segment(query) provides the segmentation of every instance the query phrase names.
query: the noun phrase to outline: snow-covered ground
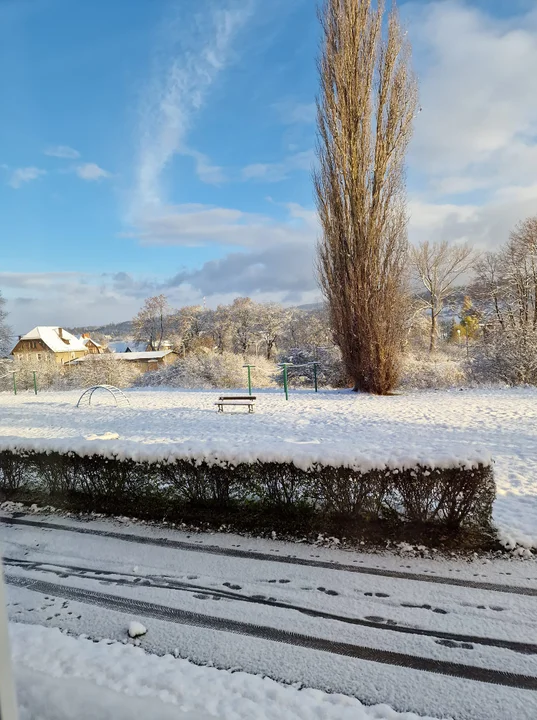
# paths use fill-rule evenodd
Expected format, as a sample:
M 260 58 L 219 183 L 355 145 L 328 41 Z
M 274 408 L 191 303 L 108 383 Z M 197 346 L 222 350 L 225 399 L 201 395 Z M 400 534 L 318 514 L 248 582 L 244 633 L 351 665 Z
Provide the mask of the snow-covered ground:
M 21 720 L 129 720 L 138 717 L 154 720 L 322 720 L 418 720 L 418 716 L 412 713 L 399 714 L 386 705 L 367 708 L 354 698 L 336 694 L 329 695 L 318 690 L 284 686 L 270 679 L 241 672 L 232 673 L 207 667 L 200 667 L 171 655 L 160 657 L 148 654 L 140 648 L 115 642 L 111 644 L 105 640 L 97 643 L 84 639 L 65 636 L 57 629 L 15 624 L 11 630 L 21 716 Z
M 493 457 L 497 489 L 494 518 L 504 538 L 537 548 L 537 389 L 483 389 L 479 390 L 420 392 L 392 397 L 375 397 L 344 392 L 291 392 L 289 403 L 276 391 L 259 393 L 255 414 L 251 415 L 238 408 L 218 414 L 214 405 L 219 391 L 133 390 L 126 392 L 131 404 L 127 409 L 111 406 L 113 400 L 103 394 L 95 406 L 75 408 L 80 392 L 0 394 L 0 447 L 11 447 L 18 444 L 89 452 L 93 450 L 149 458 L 201 455 L 246 460 L 256 457 L 287 460 L 304 465 L 317 461 L 370 467 L 385 463 L 410 465 L 419 462 L 436 465 Z
M 24 720 L 119 719 L 134 717 L 236 720 L 310 720 L 409 720 L 417 716 L 463 720 L 533 720 L 537 715 L 537 564 L 512 558 L 452 560 L 363 553 L 226 534 L 192 534 L 125 521 L 82 521 L 50 515 L 12 513 L 0 512 L 0 545 L 3 551 L 9 615 L 13 625 L 13 642 Z M 200 667 L 209 664 L 229 671 Z M 82 634 L 97 642 L 79 639 Z

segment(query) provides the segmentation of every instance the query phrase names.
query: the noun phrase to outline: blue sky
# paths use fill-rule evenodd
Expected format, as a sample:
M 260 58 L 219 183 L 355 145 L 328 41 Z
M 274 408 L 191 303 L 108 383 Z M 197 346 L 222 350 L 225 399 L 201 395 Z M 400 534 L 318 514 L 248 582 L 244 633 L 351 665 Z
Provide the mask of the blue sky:
M 310 179 L 315 138 L 314 109 L 318 31 L 314 0 L 94 0 L 90 3 L 67 0 L 0 0 L 0 65 L 2 96 L 2 132 L 0 136 L 0 227 L 2 243 L 0 282 L 16 333 L 38 324 L 94 324 L 131 318 L 147 295 L 164 291 L 175 305 L 205 301 L 212 306 L 246 293 L 261 301 L 308 302 L 319 298 L 313 271 L 315 240 L 318 234 Z M 527 0 L 417 0 L 399 4 L 414 47 L 415 66 L 421 83 L 421 106 L 409 159 L 410 239 L 468 240 L 481 247 L 494 247 L 505 239 L 514 222 L 537 211 L 537 72 L 537 9 Z

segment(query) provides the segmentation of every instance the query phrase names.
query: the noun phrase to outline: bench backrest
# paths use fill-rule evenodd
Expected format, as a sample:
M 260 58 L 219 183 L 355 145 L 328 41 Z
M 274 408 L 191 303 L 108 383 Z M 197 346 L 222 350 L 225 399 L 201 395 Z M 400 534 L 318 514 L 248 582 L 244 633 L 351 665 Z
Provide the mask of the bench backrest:
M 220 396 L 219 399 L 221 401 L 230 401 L 239 400 L 250 401 L 254 401 L 256 400 L 256 396 L 244 395 L 240 396 Z

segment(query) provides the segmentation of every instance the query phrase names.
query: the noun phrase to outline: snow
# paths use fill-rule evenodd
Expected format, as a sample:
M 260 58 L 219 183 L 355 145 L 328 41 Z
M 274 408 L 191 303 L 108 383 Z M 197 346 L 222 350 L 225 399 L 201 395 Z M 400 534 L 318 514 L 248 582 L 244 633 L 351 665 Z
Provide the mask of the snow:
M 315 718 L 329 720 L 417 720 L 418 716 L 412 713 L 399 714 L 386 705 L 367 708 L 356 699 L 340 695 L 329 695 L 318 690 L 287 687 L 263 677 L 197 666 L 169 655 L 162 657 L 147 654 L 141 648 L 104 641 L 97 643 L 64 635 L 58 630 L 17 624 L 11 627 L 12 642 L 22 720 L 66 720 L 79 719 L 120 720 L 140 716 L 158 720 L 215 720 L 311 720 Z
M 365 470 L 376 467 L 453 466 L 487 462 L 492 456 L 497 489 L 494 516 L 502 541 L 509 547 L 537 548 L 537 392 L 536 388 L 500 389 L 419 392 L 391 397 L 376 397 L 345 392 L 292 392 L 287 403 L 281 391 L 257 392 L 256 414 L 248 415 L 241 409 L 218 414 L 213 405 L 220 391 L 127 390 L 130 408 L 100 405 L 76 409 L 79 392 L 54 392 L 37 395 L 0 393 L 0 447 L 95 454 L 161 462 L 182 458 L 206 459 L 215 463 L 259 460 L 289 462 L 306 469 L 315 463 L 345 465 Z
M 88 358 L 96 359 L 111 359 L 119 361 L 132 361 L 155 360 L 163 359 L 166 356 L 173 352 L 172 350 L 166 350 L 162 351 L 132 352 L 115 353 L 96 355 L 88 355 L 74 360 L 69 363 L 71 366 L 88 360 Z
M 215 618 L 274 628 L 283 631 L 512 673 L 537 677 L 537 656 L 475 642 L 472 649 L 439 645 L 435 633 L 444 632 L 528 643 L 536 637 L 535 596 L 469 586 L 474 581 L 535 589 L 537 585 L 537 564 L 503 557 L 490 562 L 401 557 L 390 554 L 369 554 L 222 534 L 195 534 L 134 523 L 40 516 L 45 526 L 0 524 L 0 542 L 4 547 L 9 617 L 15 621 L 59 628 L 72 634 L 115 643 L 82 643 L 80 650 L 70 645 L 77 659 L 54 650 L 57 636 L 13 628 L 15 652 L 25 671 L 61 677 L 99 684 L 99 701 L 108 689 L 153 697 L 156 690 L 189 712 L 201 712 L 201 718 L 277 717 L 346 718 L 338 695 L 324 695 L 326 691 L 359 698 L 365 704 L 387 703 L 398 711 L 461 720 L 504 720 L 507 714 L 520 720 L 537 717 L 537 693 L 368 661 L 223 630 L 152 614 L 149 609 L 120 607 L 119 599 Z M 345 623 L 344 618 L 384 618 L 395 626 L 432 631 L 431 637 Z M 387 709 L 364 711 L 360 704 L 347 698 L 356 718 L 407 718 Z M 272 701 L 272 714 L 264 715 L 265 701 L 251 684 L 262 680 L 245 673 L 260 673 L 273 679 L 262 681 Z M 307 701 L 313 691 L 288 695 L 281 681 L 315 689 L 322 701 L 320 708 Z M 172 655 L 235 670 L 229 674 L 172 660 Z M 128 623 L 142 621 L 148 633 L 128 641 Z M 375 570 L 420 573 L 421 580 L 375 574 Z M 91 597 L 85 601 L 70 599 L 63 589 L 85 590 Z M 243 707 L 233 692 L 255 698 L 260 707 Z M 179 547 L 147 543 L 148 539 L 167 538 L 185 543 Z M 244 557 L 211 552 L 215 545 L 232 553 L 238 549 L 252 552 Z M 293 557 L 318 560 L 326 566 L 290 564 Z M 96 671 L 85 672 L 86 647 L 95 659 Z M 62 697 L 61 686 L 42 689 L 41 696 Z M 119 598 L 107 606 L 94 602 L 103 593 Z M 248 602 L 248 598 L 269 596 L 279 605 Z M 126 538 L 87 534 L 93 530 L 127 534 Z M 214 705 L 206 704 L 208 682 L 215 686 Z M 459 585 L 426 581 L 433 576 L 459 581 Z M 35 580 L 53 584 L 55 590 L 38 591 Z M 288 714 L 296 696 L 303 713 Z M 197 687 L 201 702 L 191 702 L 192 686 Z M 166 656 L 166 664 L 140 650 Z M 332 617 L 314 617 L 316 612 L 330 613 Z M 84 536 L 72 532 L 73 528 L 84 529 Z M 45 527 L 50 521 L 63 529 Z M 16 632 L 26 633 L 17 643 Z
M 21 340 L 41 340 L 54 352 L 86 351 L 85 344 L 79 339 L 67 331 L 62 329 L 62 338 L 60 336 L 58 327 L 37 326 L 29 332 L 21 337 Z
M 147 628 L 139 622 L 135 621 L 131 621 L 129 625 L 128 632 L 129 637 L 134 638 L 141 637 L 147 633 Z

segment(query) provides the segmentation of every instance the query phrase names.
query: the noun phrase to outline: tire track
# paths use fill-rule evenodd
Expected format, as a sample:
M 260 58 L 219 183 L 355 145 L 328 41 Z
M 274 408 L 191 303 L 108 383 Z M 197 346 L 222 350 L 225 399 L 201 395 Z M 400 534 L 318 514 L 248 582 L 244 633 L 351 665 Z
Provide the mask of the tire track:
M 102 607 L 118 612 L 133 614 L 190 626 L 200 627 L 252 637 L 393 666 L 403 667 L 497 685 L 537 691 L 537 678 L 530 676 L 422 657 L 347 643 L 341 643 L 312 636 L 234 620 L 222 619 L 151 603 L 78 588 L 70 588 L 53 583 L 14 576 L 6 574 L 5 580 L 9 585 L 86 604 Z
M 60 565 L 55 563 L 20 560 L 4 557 L 4 566 L 9 567 L 19 567 L 25 569 L 53 573 L 60 577 L 75 577 L 133 588 L 147 587 L 157 589 L 174 590 L 192 593 L 196 592 L 219 598 L 295 611 L 308 616 L 363 627 L 460 643 L 466 643 L 507 649 L 521 654 L 532 655 L 537 654 L 537 645 L 529 643 L 446 632 L 419 628 L 406 625 L 397 625 L 394 621 L 378 622 L 371 620 L 340 615 L 256 595 L 250 596 L 227 590 L 184 582 L 168 577 L 148 575 L 143 578 L 147 583 L 133 582 L 142 579 L 140 575 L 110 571 L 102 571 L 80 566 Z M 91 573 L 96 577 L 87 577 Z
M 152 538 L 131 534 L 80 527 L 69 526 L 19 518 L 0 518 L 0 523 L 7 525 L 16 525 L 63 531 L 116 539 L 123 541 L 193 552 L 270 562 L 289 565 L 297 565 L 376 576 L 454 586 L 537 597 L 537 588 L 509 585 L 432 575 L 351 565 L 286 556 L 277 556 L 269 554 L 210 545 L 202 545 L 164 538 Z

